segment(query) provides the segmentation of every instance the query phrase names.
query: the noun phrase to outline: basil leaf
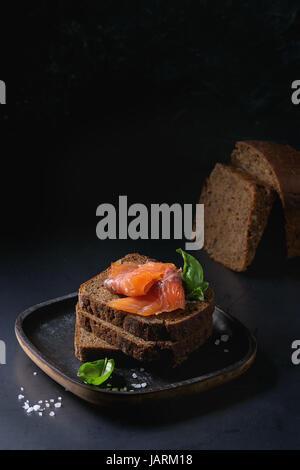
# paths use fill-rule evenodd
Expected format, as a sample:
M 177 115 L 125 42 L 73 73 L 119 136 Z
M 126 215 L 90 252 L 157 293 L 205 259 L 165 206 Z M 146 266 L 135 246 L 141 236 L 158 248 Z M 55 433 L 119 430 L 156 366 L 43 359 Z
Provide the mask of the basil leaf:
M 81 365 L 79 369 L 77 374 L 81 379 L 89 384 L 94 385 L 100 385 L 106 381 L 111 375 L 114 369 L 115 364 L 113 359 L 108 359 L 103 359 L 91 362 L 87 362 Z
M 202 288 L 200 287 L 197 288 L 192 291 L 192 292 L 187 294 L 187 299 L 192 300 L 204 300 L 204 292 Z
M 204 293 L 207 289 L 209 285 L 204 279 L 203 269 L 201 265 L 198 260 L 191 255 L 185 252 L 180 248 L 175 251 L 180 254 L 181 254 L 184 260 L 183 275 L 183 280 L 184 280 L 187 293 L 187 299 L 204 300 Z

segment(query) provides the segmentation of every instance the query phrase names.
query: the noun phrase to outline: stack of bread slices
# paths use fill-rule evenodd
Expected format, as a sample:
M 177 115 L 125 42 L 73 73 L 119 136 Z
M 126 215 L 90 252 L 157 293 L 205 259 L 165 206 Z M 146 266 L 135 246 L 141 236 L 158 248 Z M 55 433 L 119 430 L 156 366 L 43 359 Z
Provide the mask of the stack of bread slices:
M 204 234 L 205 241 L 204 247 L 212 258 L 235 271 L 245 271 L 254 258 L 258 244 L 264 232 L 273 203 L 277 193 L 281 201 L 284 211 L 287 254 L 288 258 L 300 257 L 300 152 L 287 145 L 283 145 L 272 142 L 252 141 L 236 142 L 236 147 L 232 153 L 230 166 L 217 163 L 202 190 L 200 202 L 204 204 L 204 215 L 205 219 Z
M 212 332 L 212 320 L 214 308 L 214 295 L 211 288 L 206 289 L 204 301 L 186 301 L 186 310 L 178 310 L 157 315 L 143 316 L 114 309 L 107 304 L 112 300 L 120 296 L 109 291 L 105 286 L 105 281 L 109 274 L 109 267 L 104 271 L 80 286 L 76 312 L 75 355 L 81 361 L 90 361 L 105 357 L 123 358 L 127 356 L 142 362 L 153 362 L 160 361 L 171 366 L 176 366 L 185 361 L 192 352 L 196 350 L 208 339 Z M 137 254 L 129 254 L 120 260 L 121 264 L 131 262 L 142 264 L 150 261 L 148 257 Z

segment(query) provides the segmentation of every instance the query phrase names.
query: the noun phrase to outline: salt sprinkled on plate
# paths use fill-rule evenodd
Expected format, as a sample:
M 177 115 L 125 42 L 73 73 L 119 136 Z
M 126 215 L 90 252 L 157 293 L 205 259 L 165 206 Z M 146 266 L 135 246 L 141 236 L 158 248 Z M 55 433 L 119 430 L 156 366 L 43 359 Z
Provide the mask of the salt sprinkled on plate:
M 221 335 L 221 341 L 226 342 L 228 341 L 229 337 L 229 335 L 225 334 L 223 335 Z

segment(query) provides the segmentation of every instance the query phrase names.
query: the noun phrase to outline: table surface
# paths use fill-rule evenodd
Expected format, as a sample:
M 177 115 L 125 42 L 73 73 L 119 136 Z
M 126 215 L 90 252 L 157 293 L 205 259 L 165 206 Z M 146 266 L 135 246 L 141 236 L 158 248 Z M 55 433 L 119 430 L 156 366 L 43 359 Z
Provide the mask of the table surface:
M 21 244 L 7 244 L 1 255 L 1 294 L 0 337 L 7 345 L 7 364 L 0 366 L 1 391 L 0 412 L 0 448 L 5 449 L 272 449 L 300 448 L 300 403 L 299 398 L 300 368 L 291 363 L 291 343 L 300 337 L 300 321 L 298 298 L 300 286 L 298 261 L 273 263 L 257 262 L 245 273 L 235 273 L 214 262 L 202 251 L 199 256 L 207 277 L 215 290 L 217 304 L 241 320 L 257 337 L 259 348 L 256 362 L 247 373 L 229 384 L 189 399 L 173 400 L 157 405 L 141 406 L 137 409 L 102 409 L 84 402 L 62 388 L 36 367 L 20 348 L 14 334 L 14 323 L 17 315 L 31 305 L 75 291 L 81 283 L 101 270 L 113 259 L 117 259 L 127 252 L 141 252 L 160 259 L 178 261 L 175 249 L 179 242 L 169 241 L 113 241 L 105 242 L 97 240 L 93 228 L 81 234 L 77 232 L 65 233 Z M 52 419 L 47 415 L 27 415 L 18 399 L 21 387 L 25 388 L 24 396 L 31 401 L 62 397 L 63 405 Z

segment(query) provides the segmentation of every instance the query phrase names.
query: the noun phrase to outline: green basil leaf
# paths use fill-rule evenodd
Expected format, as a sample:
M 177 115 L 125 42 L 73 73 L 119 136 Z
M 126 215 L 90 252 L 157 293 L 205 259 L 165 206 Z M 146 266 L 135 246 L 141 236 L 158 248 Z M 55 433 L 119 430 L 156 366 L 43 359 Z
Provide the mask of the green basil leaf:
M 87 362 L 81 365 L 79 369 L 77 374 L 81 379 L 89 384 L 94 385 L 100 385 L 106 381 L 111 375 L 114 369 L 115 364 L 113 359 L 108 359 L 103 359 L 91 362 Z
M 187 299 L 204 300 L 204 293 L 207 289 L 209 285 L 204 279 L 203 269 L 201 265 L 198 260 L 191 255 L 180 249 L 176 249 L 177 253 L 181 254 L 184 260 L 183 275 L 183 279 L 185 284 L 187 295 L 186 293 Z
M 200 287 L 196 287 L 191 293 L 187 294 L 187 299 L 192 300 L 204 300 L 204 292 L 202 288 Z

